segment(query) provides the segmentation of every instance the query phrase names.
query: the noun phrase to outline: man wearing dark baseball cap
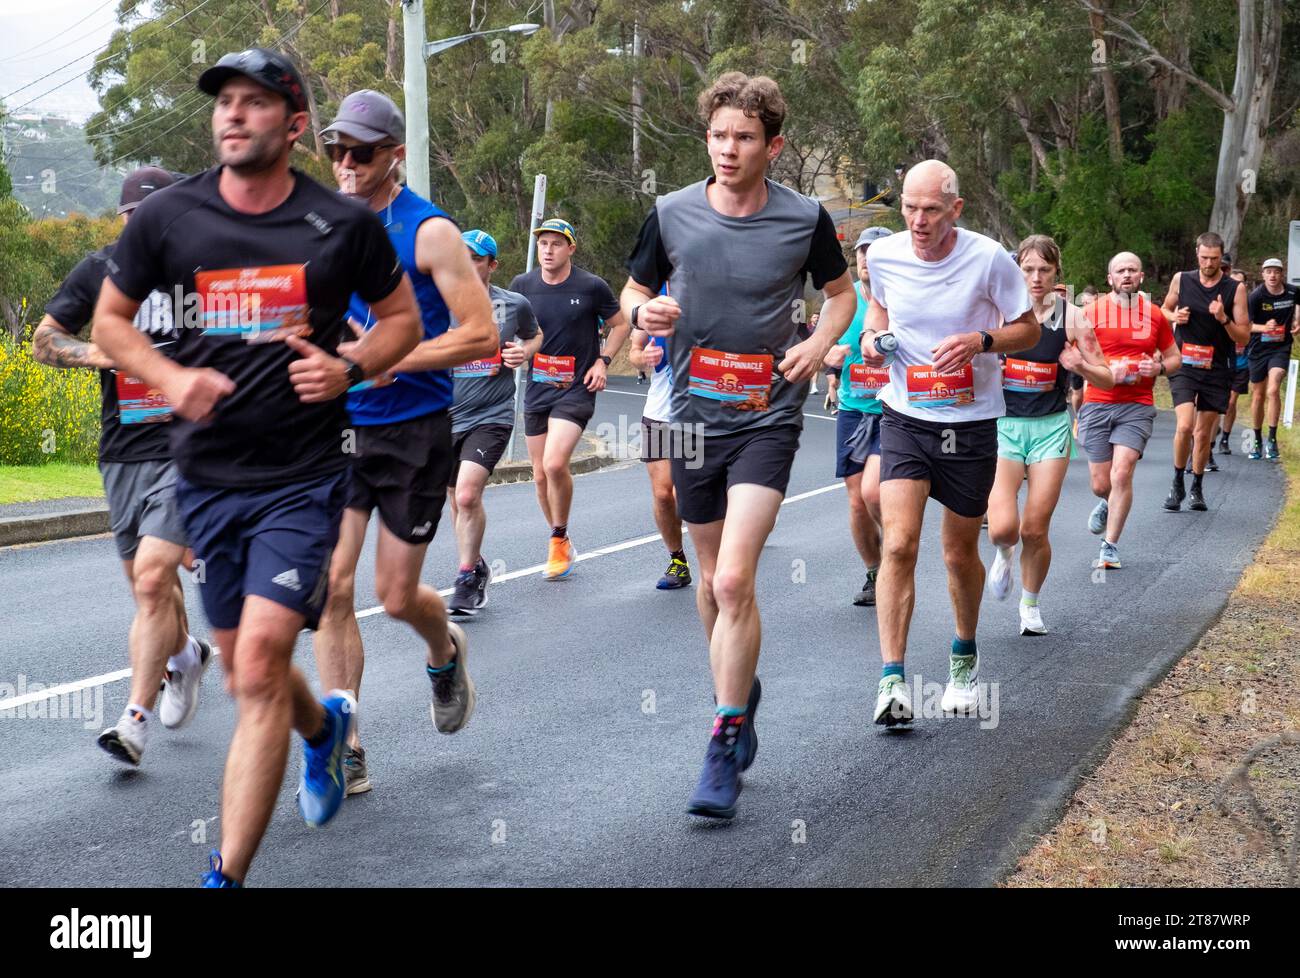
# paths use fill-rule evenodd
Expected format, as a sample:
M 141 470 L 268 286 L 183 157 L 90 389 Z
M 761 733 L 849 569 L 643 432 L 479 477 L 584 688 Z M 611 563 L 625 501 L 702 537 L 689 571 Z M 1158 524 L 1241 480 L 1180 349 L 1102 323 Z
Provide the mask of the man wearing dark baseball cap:
M 298 631 L 316 627 L 326 598 L 328 573 L 349 481 L 344 393 L 351 385 L 386 372 L 420 340 L 420 316 L 410 284 L 379 218 L 289 167 L 292 145 L 308 128 L 307 92 L 291 60 L 279 53 L 255 48 L 225 56 L 199 77 L 198 88 L 214 97 L 212 128 L 218 165 L 147 198 L 136 207 L 108 267 L 94 319 L 94 340 L 124 373 L 163 393 L 172 410 L 171 449 L 179 473 L 175 492 L 186 535 L 206 578 L 199 591 L 239 709 L 223 785 L 221 853 L 213 853 L 205 887 L 242 885 L 270 818 L 284 774 L 293 728 L 305 739 L 298 805 L 308 825 L 321 826 L 334 816 L 343 798 L 342 759 L 356 714 L 355 700 L 347 690 L 333 690 L 319 703 L 291 659 Z M 132 319 L 153 286 L 185 296 L 183 323 L 168 359 L 132 326 Z M 358 340 L 345 324 L 353 294 L 365 300 L 375 324 Z
M 409 624 L 423 641 L 434 726 L 447 735 L 462 730 L 474 711 L 475 692 L 467 664 L 467 637 L 459 625 L 450 622 L 439 592 L 420 580 L 424 556 L 437 530 L 455 463 L 452 429 L 453 367 L 498 354 L 497 332 L 487 291 L 474 269 L 456 223 L 446 212 L 399 183 L 397 167 L 405 155 L 403 114 L 389 97 L 371 89 L 346 95 L 333 122 L 322 131 L 339 189 L 379 215 L 416 294 L 422 323 L 422 341 L 390 373 L 392 380 L 349 392 L 346 405 L 356 437 L 339 536 L 330 566 L 330 591 L 314 643 L 322 685 L 360 692 L 365 653 L 355 618 L 354 580 L 371 513 L 378 509 L 381 541 L 375 557 L 375 588 L 392 616 Z M 366 755 L 354 730 L 342 762 L 346 795 L 370 791 Z M 373 310 L 358 296 L 352 298 L 348 315 L 364 331 L 375 320 Z M 452 316 L 460 326 L 449 332 Z
M 38 361 L 54 367 L 99 369 L 102 395 L 98 460 L 108 502 L 115 544 L 137 606 L 128 644 L 133 677 L 127 706 L 119 720 L 99 734 L 98 745 L 126 765 L 139 765 L 155 724 L 155 704 L 163 727 L 181 727 L 198 706 L 199 681 L 212 651 L 206 643 L 189 637 L 182 591 L 177 585 L 177 569 L 182 563 L 187 541 L 175 498 L 176 470 L 169 447 L 170 409 L 160 397 L 125 374 L 112 370 L 113 363 L 96 345 L 77 338 L 90 324 L 115 244 L 87 256 L 74 268 L 51 301 L 33 336 L 33 354 Z M 133 322 L 165 356 L 173 347 L 177 336 L 170 297 L 153 291 Z M 147 165 L 132 172 L 124 179 L 118 211 L 125 226 L 135 208 L 149 195 L 176 182 L 171 172 Z

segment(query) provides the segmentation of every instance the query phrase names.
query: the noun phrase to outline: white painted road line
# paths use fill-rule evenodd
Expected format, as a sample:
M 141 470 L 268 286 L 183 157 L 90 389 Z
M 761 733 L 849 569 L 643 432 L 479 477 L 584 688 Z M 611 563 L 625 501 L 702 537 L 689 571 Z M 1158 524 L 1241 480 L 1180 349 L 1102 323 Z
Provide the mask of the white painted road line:
M 0 701 L 0 711 L 10 710 L 43 700 L 52 699 L 85 689 L 109 684 L 129 678 L 133 672 L 128 668 L 113 672 L 56 686 Z M 577 561 L 589 560 L 660 541 L 658 532 L 595 549 L 589 552 L 577 554 Z M 493 583 L 502 583 L 544 572 L 546 564 L 542 563 L 504 574 L 493 579 Z M 842 481 L 786 498 L 782 503 L 783 506 L 845 487 Z M 356 617 L 360 620 L 382 613 L 384 607 L 380 605 L 358 611 Z M 440 596 L 449 597 L 455 588 L 446 588 L 438 591 Z M 220 654 L 219 650 L 214 645 L 214 653 Z

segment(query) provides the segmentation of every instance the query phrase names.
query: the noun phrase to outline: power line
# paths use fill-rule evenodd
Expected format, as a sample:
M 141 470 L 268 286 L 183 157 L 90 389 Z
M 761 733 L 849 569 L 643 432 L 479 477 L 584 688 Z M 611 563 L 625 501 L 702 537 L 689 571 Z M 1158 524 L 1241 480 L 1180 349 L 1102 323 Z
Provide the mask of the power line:
M 0 97 L 0 101 L 6 101 L 14 95 L 30 87 L 87 57 L 95 54 L 104 49 L 101 47 L 86 53 L 22 86 Z M 8 111 L 13 112 L 32 104 L 37 100 L 77 80 L 81 75 L 77 74 L 24 102 Z M 167 30 L 184 20 L 213 0 L 200 0 L 199 4 L 186 13 L 171 22 L 162 29 Z M 95 61 L 86 72 L 111 59 L 109 57 L 103 57 Z
M 116 0 L 108 0 L 79 20 L 70 25 L 61 32 L 33 46 L 31 51 L 63 36 L 69 31 L 83 23 L 100 11 L 116 2 Z M 0 63 L 7 62 L 31 60 L 35 57 L 41 57 L 45 55 L 31 55 L 23 57 L 0 59 Z
M 71 39 L 60 45 L 43 52 L 16 58 L 6 59 L 12 63 L 17 63 L 47 58 L 55 52 L 65 49 L 82 40 L 95 34 L 101 33 L 104 29 L 112 26 L 118 21 L 115 13 L 112 20 L 105 24 L 94 28 L 84 34 Z

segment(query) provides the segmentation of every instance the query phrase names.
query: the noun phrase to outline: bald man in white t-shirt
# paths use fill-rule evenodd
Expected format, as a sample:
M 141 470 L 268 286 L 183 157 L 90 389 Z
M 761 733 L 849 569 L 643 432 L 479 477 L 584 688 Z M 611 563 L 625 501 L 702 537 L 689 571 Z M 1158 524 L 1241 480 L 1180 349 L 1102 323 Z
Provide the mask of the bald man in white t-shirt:
M 909 230 L 878 242 L 868 252 L 872 297 L 862 333 L 863 359 L 873 367 L 886 363 L 873 344 L 880 333 L 892 333 L 899 345 L 890 365 L 890 382 L 878 395 L 884 406 L 881 428 L 881 504 L 884 544 L 877 584 L 878 624 L 883 664 L 874 721 L 885 726 L 912 721 L 912 707 L 904 676 L 906 642 L 915 600 L 915 566 L 927 497 L 943 503 L 942 543 L 956 622 L 948 683 L 941 702 L 943 711 L 970 714 L 979 703 L 976 628 L 985 574 L 977 547 L 981 524 L 997 469 L 997 419 L 1004 414 L 998 354 L 1031 348 L 1041 332 L 1020 269 L 999 242 L 955 225 L 964 208 L 954 170 L 938 160 L 920 163 L 905 176 L 901 209 Z

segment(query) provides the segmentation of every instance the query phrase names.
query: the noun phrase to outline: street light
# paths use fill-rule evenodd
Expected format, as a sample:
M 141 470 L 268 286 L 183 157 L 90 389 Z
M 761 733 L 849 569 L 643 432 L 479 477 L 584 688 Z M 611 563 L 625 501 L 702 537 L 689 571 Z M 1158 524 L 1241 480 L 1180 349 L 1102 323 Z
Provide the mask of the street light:
M 509 27 L 469 33 L 426 43 L 424 39 L 424 13 L 423 0 L 402 0 L 404 35 L 404 96 L 407 126 L 407 182 L 412 191 L 427 199 L 430 195 L 427 80 L 424 60 L 472 38 L 505 32 L 530 34 L 541 28 L 535 24 L 517 24 Z

